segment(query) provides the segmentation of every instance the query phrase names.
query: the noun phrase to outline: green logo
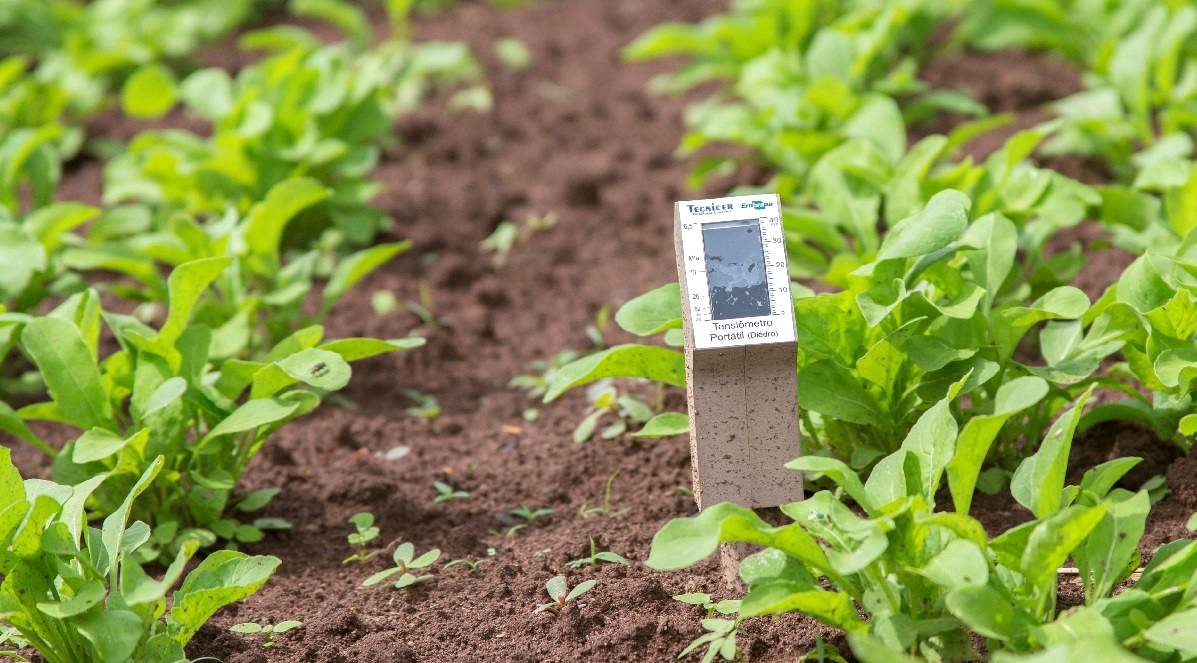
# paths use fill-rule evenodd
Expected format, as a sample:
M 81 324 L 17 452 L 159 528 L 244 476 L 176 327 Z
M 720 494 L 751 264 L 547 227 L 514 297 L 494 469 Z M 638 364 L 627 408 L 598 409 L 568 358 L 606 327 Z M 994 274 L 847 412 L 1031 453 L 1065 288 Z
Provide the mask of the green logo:
M 753 201 L 752 203 L 754 210 L 761 210 L 765 209 L 766 205 L 763 201 Z

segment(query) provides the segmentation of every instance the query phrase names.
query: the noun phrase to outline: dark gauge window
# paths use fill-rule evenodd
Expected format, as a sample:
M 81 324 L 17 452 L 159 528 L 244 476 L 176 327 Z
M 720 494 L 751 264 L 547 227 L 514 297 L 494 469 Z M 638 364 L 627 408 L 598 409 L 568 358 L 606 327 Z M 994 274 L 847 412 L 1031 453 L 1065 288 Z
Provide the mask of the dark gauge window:
M 702 224 L 705 263 L 712 315 L 712 319 L 719 320 L 766 316 L 771 314 L 771 308 L 760 224 L 757 219 Z

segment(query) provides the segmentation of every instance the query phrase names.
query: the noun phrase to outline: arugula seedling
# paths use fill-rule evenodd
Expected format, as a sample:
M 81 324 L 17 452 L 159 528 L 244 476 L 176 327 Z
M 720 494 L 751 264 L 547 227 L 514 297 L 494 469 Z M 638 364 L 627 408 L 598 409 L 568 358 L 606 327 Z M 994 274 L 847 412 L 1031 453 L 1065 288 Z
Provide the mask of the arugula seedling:
M 418 300 L 406 300 L 406 308 L 425 325 L 431 327 L 446 327 L 450 326 L 448 322 L 438 317 L 435 312 L 430 283 L 425 279 L 421 279 L 418 284 Z
M 514 71 L 522 71 L 532 65 L 532 54 L 524 42 L 515 37 L 504 37 L 495 42 L 494 51 L 502 64 L 508 69 Z
M 446 569 L 459 565 L 467 567 L 469 573 L 474 573 L 479 570 L 482 564 L 490 562 L 492 560 L 485 558 L 473 560 L 463 558 L 449 561 L 443 566 Z
M 594 566 L 599 564 L 599 562 L 605 562 L 625 565 L 630 565 L 630 561 L 618 554 L 612 551 L 606 551 L 598 552 L 594 538 L 589 536 L 589 544 L 590 552 L 589 556 L 573 560 L 566 563 L 566 567 L 572 569 L 578 568 L 582 566 Z
M 272 625 L 249 622 L 240 623 L 228 628 L 232 632 L 242 634 L 261 634 L 263 638 L 261 644 L 262 648 L 272 648 L 275 644 L 275 636 L 301 627 L 303 623 L 296 620 L 285 620 Z
M 356 531 L 347 536 L 348 544 L 358 547 L 354 554 L 343 560 L 343 564 L 354 562 L 364 563 L 379 553 L 379 550 L 368 550 L 367 545 L 379 536 L 380 530 L 375 524 L 375 518 L 371 512 L 361 512 L 351 516 L 347 521 L 355 527 Z
M 552 601 L 538 606 L 533 612 L 534 614 L 550 610 L 557 612 L 565 608 L 568 604 L 592 589 L 597 582 L 593 579 L 582 582 L 570 589 L 564 575 L 557 575 L 550 579 L 545 587 L 548 594 Z
M 520 238 L 520 231 L 517 225 L 509 221 L 503 221 L 497 225 L 492 233 L 480 243 L 480 248 L 486 252 L 490 252 L 494 254 L 492 262 L 495 267 L 503 267 L 507 262 L 510 253 Z
M 592 515 L 601 515 L 611 518 L 616 518 L 625 514 L 629 509 L 627 508 L 616 511 L 612 508 L 611 492 L 614 479 L 618 476 L 620 470 L 616 470 L 605 482 L 603 495 L 602 506 L 590 507 L 588 502 L 584 502 L 579 508 L 578 513 L 578 518 L 586 518 Z
M 555 510 L 546 507 L 534 509 L 529 508 L 527 505 L 521 503 L 519 506 L 509 512 L 510 514 L 526 521 L 526 524 L 531 524 L 541 518 L 545 518 L 551 516 Z
M 394 583 L 393 587 L 399 589 L 404 588 L 428 581 L 434 578 L 433 574 L 415 575 L 409 571 L 428 568 L 441 556 L 441 550 L 433 548 L 416 557 L 414 544 L 406 542 L 400 544 L 395 550 L 392 556 L 394 566 L 372 575 L 362 583 L 362 587 L 370 587 L 390 578 L 396 574 L 401 574 L 399 580 Z
M 435 481 L 433 485 L 437 493 L 433 503 L 439 503 L 451 500 L 470 498 L 470 493 L 461 490 L 457 490 L 448 484 L 440 481 Z
M 509 387 L 525 391 L 530 399 L 540 399 L 546 392 L 550 384 L 554 381 L 559 370 L 579 358 L 580 353 L 572 350 L 565 350 L 555 354 L 548 360 L 537 360 L 529 363 L 528 368 L 538 373 L 515 376 L 508 383 Z
M 703 663 L 709 663 L 719 656 L 728 661 L 736 660 L 739 651 L 736 644 L 736 638 L 741 620 L 737 619 L 732 620 L 726 619 L 709 618 L 702 620 L 701 625 L 706 632 L 694 640 L 679 654 L 678 659 L 683 658 L 696 651 L 704 645 L 708 647 L 702 659 Z
M 715 601 L 709 594 L 698 592 L 675 595 L 671 598 L 686 604 L 702 606 L 707 612 L 707 616 L 710 617 L 717 612 L 724 615 L 734 614 L 738 612 L 741 604 L 740 600 L 727 599 Z
M 610 380 L 601 380 L 588 388 L 587 393 L 591 411 L 582 420 L 575 429 L 572 436 L 575 443 L 584 443 L 592 438 L 602 418 L 608 415 L 614 415 L 617 420 L 602 429 L 600 435 L 602 439 L 613 439 L 625 433 L 631 424 L 643 424 L 653 418 L 653 410 L 634 396 L 627 394 L 621 395 Z
M 404 389 L 403 394 L 409 399 L 415 402 L 416 405 L 409 407 L 404 411 L 409 415 L 424 419 L 429 422 L 433 421 L 441 415 L 441 408 L 436 397 L 429 394 L 425 394 L 414 389 Z

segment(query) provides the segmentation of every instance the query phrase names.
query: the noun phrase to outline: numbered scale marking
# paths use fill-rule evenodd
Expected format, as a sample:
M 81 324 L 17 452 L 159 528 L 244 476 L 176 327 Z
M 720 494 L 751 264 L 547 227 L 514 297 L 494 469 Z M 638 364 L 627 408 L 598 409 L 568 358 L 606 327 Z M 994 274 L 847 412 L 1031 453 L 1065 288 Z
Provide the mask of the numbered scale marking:
M 778 196 L 771 194 L 684 202 L 678 203 L 681 226 L 687 298 L 696 349 L 793 342 L 795 337 L 784 234 Z

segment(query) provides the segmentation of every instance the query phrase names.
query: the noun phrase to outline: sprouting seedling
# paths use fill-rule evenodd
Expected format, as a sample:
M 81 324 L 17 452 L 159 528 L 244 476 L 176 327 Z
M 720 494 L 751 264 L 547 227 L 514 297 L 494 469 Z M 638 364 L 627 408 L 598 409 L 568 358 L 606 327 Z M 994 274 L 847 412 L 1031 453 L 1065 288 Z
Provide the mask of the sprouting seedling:
M 589 537 L 589 544 L 590 552 L 589 556 L 573 560 L 566 564 L 567 568 L 573 569 L 583 566 L 593 566 L 599 564 L 599 562 L 605 562 L 626 565 L 630 564 L 629 560 L 618 554 L 612 551 L 597 551 L 596 543 L 593 537 Z
M 501 267 L 505 265 L 510 253 L 520 238 L 520 229 L 516 224 L 509 221 L 503 221 L 497 225 L 492 233 L 480 243 L 480 248 L 484 251 L 494 252 L 493 262 L 494 266 Z
M 601 419 L 610 414 L 616 416 L 617 420 L 601 429 L 600 434 L 602 439 L 613 439 L 625 433 L 631 424 L 643 424 L 653 417 L 653 410 L 634 396 L 628 394 L 620 395 L 610 380 L 602 380 L 591 386 L 586 392 L 590 403 L 590 410 L 574 430 L 572 437 L 575 443 L 584 443 L 593 437 Z
M 610 322 L 610 305 L 604 305 L 597 312 L 593 323 L 587 326 L 586 331 L 587 336 L 597 349 L 605 349 L 607 346 L 605 339 L 605 334 Z
M 357 552 L 343 560 L 343 564 L 354 562 L 363 563 L 378 554 L 379 550 L 368 550 L 367 545 L 379 536 L 380 530 L 375 524 L 375 520 L 373 514 L 369 512 L 361 512 L 349 517 L 348 522 L 354 526 L 356 531 L 348 535 L 347 539 L 349 544 L 357 547 Z
M 433 486 L 437 492 L 434 502 L 437 503 L 458 499 L 464 499 L 470 497 L 469 493 L 465 491 L 455 489 L 450 485 L 444 482 L 438 481 L 434 481 Z
M 430 285 L 427 280 L 421 279 L 418 285 L 418 300 L 407 300 L 406 305 L 408 310 L 419 318 L 423 324 L 434 327 L 439 327 L 448 326 L 446 322 L 438 318 L 435 312 Z
M 418 575 L 411 573 L 412 570 L 423 569 L 433 564 L 441 556 L 441 551 L 434 548 L 416 557 L 414 544 L 405 541 L 397 547 L 392 556 L 395 565 L 372 575 L 362 583 L 362 587 L 369 587 L 377 584 L 397 574 L 401 574 L 399 579 L 393 586 L 400 589 L 430 580 L 434 577 L 432 574 Z
M 534 611 L 534 614 L 548 610 L 559 611 L 567 606 L 566 605 L 592 589 L 597 582 L 593 579 L 582 582 L 571 589 L 568 586 L 566 578 L 562 575 L 556 575 L 546 583 L 546 590 L 552 601 L 538 606 Z
M 694 592 L 676 595 L 672 597 L 676 600 L 691 605 L 699 605 L 706 609 L 708 618 L 717 613 L 724 615 L 736 614 L 740 610 L 741 601 L 730 599 L 715 601 L 709 594 L 698 592 Z
M 273 625 L 250 622 L 240 623 L 230 627 L 230 631 L 243 634 L 263 634 L 263 639 L 261 645 L 264 648 L 268 648 L 273 647 L 275 643 L 274 639 L 276 635 L 302 627 L 303 623 L 296 620 L 285 620 Z
M 509 382 L 507 386 L 525 391 L 530 399 L 538 399 L 546 393 L 548 385 L 552 382 L 560 368 L 579 358 L 580 353 L 572 350 L 564 350 L 556 354 L 548 360 L 537 360 L 529 363 L 527 367 L 537 373 L 515 376 Z
M 553 514 L 554 510 L 550 508 L 544 508 L 530 509 L 526 504 L 521 504 L 517 507 L 510 511 L 511 515 L 521 518 L 528 524 L 532 524 L 537 520 L 541 518 L 547 517 Z
M 439 417 L 442 411 L 438 401 L 435 397 L 429 394 L 425 394 L 414 389 L 404 389 L 403 394 L 409 399 L 416 403 L 415 405 L 406 409 L 407 414 L 432 421 Z
M 444 566 L 445 569 L 460 565 L 466 567 L 469 573 L 475 573 L 480 568 L 482 564 L 489 562 L 490 560 L 485 558 L 473 560 L 463 558 L 449 561 Z
M 586 518 L 592 515 L 601 515 L 610 518 L 616 518 L 621 516 L 626 513 L 629 509 L 613 510 L 611 502 L 611 492 L 614 479 L 618 476 L 620 470 L 617 470 L 606 480 L 603 495 L 602 506 L 597 506 L 591 507 L 588 502 L 584 502 L 579 508 L 578 513 L 578 518 Z

